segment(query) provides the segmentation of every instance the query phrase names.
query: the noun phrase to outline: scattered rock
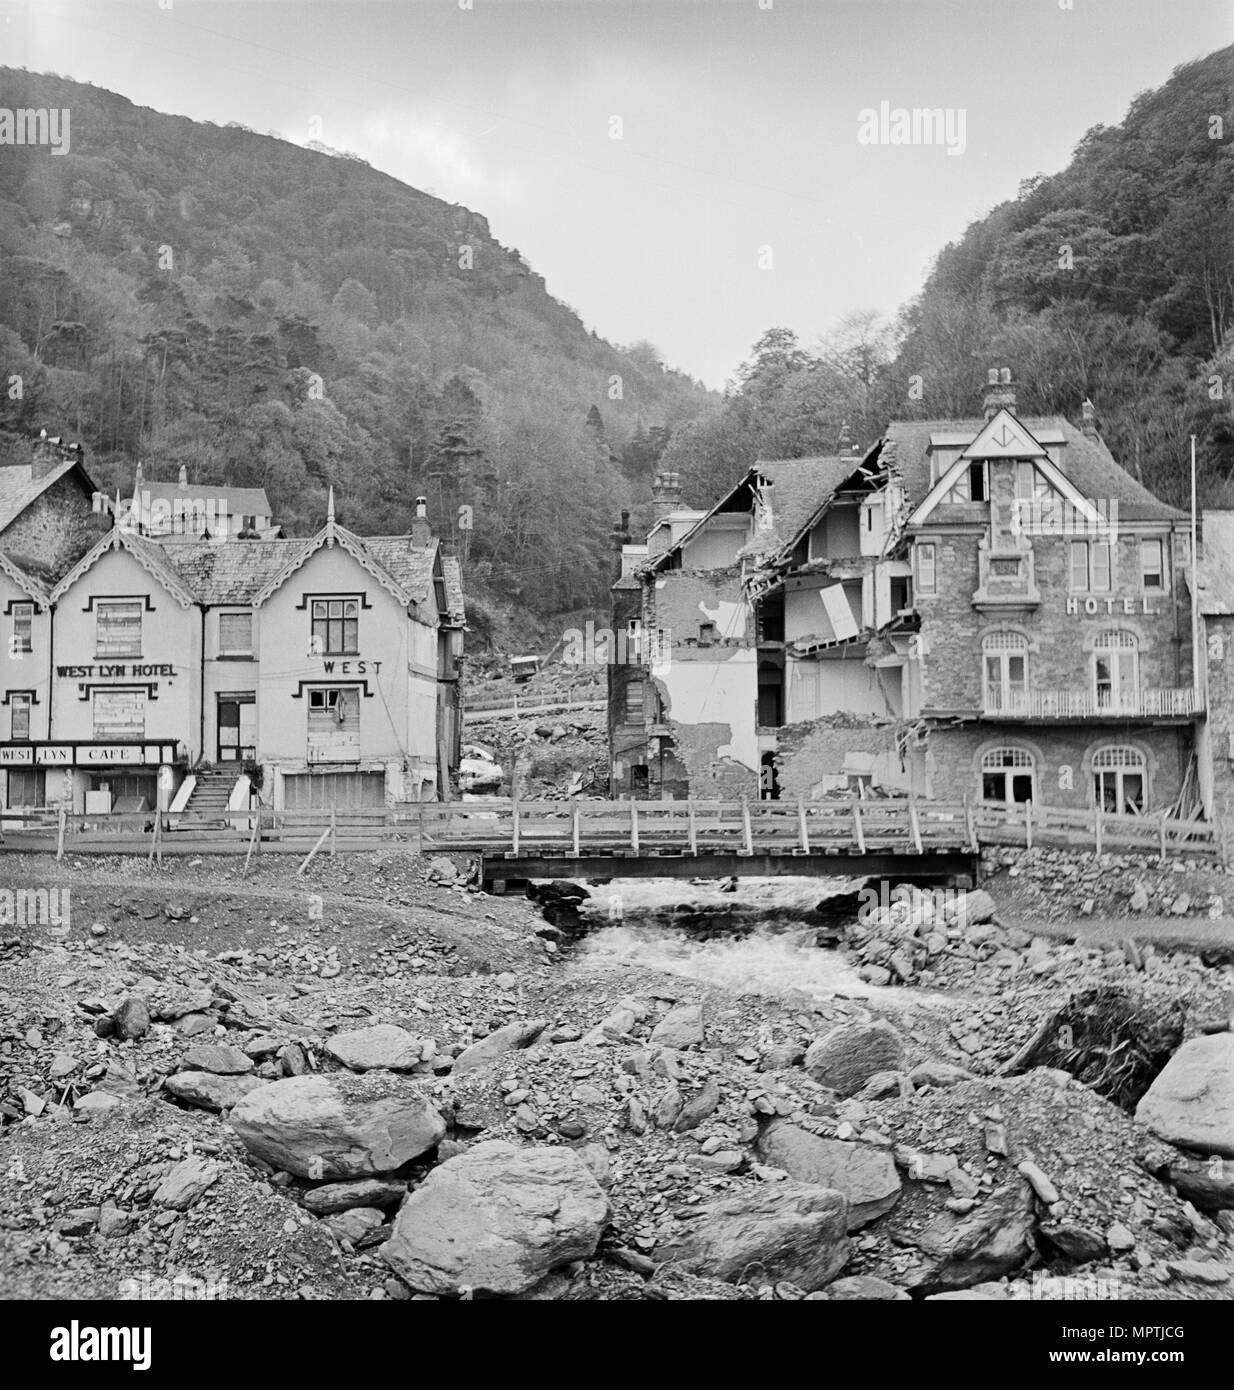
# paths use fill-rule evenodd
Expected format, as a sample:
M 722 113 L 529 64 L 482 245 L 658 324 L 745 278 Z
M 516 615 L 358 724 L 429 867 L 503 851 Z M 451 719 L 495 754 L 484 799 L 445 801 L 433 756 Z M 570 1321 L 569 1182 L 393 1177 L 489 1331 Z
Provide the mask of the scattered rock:
M 854 1095 L 876 1072 L 901 1070 L 904 1054 L 903 1043 L 894 1029 L 882 1021 L 873 1023 L 841 1025 L 815 1040 L 806 1051 L 804 1065 L 812 1079 L 844 1096 Z
M 230 1045 L 198 1044 L 188 1049 L 183 1059 L 185 1070 L 209 1072 L 218 1075 L 245 1075 L 254 1069 L 254 1061 L 242 1051 Z
M 344 1065 L 357 1071 L 380 1069 L 406 1071 L 414 1069 L 423 1059 L 424 1043 L 408 1031 L 395 1025 L 383 1024 L 339 1034 L 326 1043 L 326 1052 Z
M 677 1049 L 683 1049 L 695 1046 L 703 1046 L 704 1032 L 701 1007 L 697 1005 L 681 1005 L 670 1010 L 652 1031 L 650 1040 L 652 1044 Z
M 125 1039 L 138 1039 L 147 1032 L 151 1023 L 151 1017 L 146 1001 L 139 996 L 130 996 L 121 1003 L 110 1017 L 115 1036 Z
M 1136 1118 L 1161 1139 L 1195 1151 L 1234 1159 L 1234 1033 L 1226 1032 L 1193 1038 L 1176 1051 L 1136 1106 Z
M 189 1104 L 210 1110 L 223 1111 L 235 1106 L 249 1092 L 262 1087 L 265 1083 L 253 1076 L 223 1076 L 201 1071 L 185 1071 L 167 1077 L 163 1087 L 174 1097 Z
M 537 1039 L 547 1026 L 547 1019 L 528 1021 L 516 1021 L 500 1027 L 466 1049 L 456 1058 L 453 1070 L 455 1075 L 486 1064 L 512 1050 L 526 1048 Z
M 360 1207 L 385 1208 L 395 1205 L 407 1195 L 407 1183 L 376 1178 L 368 1178 L 347 1182 L 326 1184 L 306 1192 L 302 1200 L 306 1209 L 318 1216 L 325 1216 Z
M 165 1176 L 154 1193 L 153 1200 L 156 1205 L 175 1210 L 184 1211 L 189 1209 L 221 1175 L 223 1169 L 217 1162 L 191 1155 L 175 1165 Z

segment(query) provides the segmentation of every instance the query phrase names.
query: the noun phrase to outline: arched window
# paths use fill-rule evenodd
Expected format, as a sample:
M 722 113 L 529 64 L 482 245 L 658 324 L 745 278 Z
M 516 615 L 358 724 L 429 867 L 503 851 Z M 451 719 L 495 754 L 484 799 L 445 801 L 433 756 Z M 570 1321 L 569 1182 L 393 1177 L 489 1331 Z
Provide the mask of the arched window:
M 1109 812 L 1123 814 L 1141 814 L 1147 809 L 1147 766 L 1144 754 L 1132 746 L 1110 745 L 1097 750 L 1092 761 L 1096 805 Z
M 981 772 L 982 800 L 989 802 L 1029 802 L 1035 800 L 1035 759 L 1029 751 L 1016 747 L 1000 747 L 989 751 L 982 757 Z
M 1001 631 L 986 635 L 983 640 L 984 706 L 985 713 L 1016 712 L 1022 709 L 1027 700 L 1027 678 L 1028 640 L 1023 634 L 1010 631 Z
M 1134 633 L 1119 630 L 1100 633 L 1095 642 L 1093 661 L 1094 691 L 1098 709 L 1108 709 L 1135 712 L 1139 705 L 1138 643 Z

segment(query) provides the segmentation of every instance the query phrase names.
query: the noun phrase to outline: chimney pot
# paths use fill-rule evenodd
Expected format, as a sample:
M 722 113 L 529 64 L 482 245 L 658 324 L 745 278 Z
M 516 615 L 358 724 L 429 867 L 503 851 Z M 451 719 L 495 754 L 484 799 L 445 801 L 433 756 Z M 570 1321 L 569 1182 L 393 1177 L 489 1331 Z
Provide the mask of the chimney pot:
M 432 532 L 427 516 L 427 499 L 421 496 L 416 498 L 414 515 L 411 532 L 411 542 L 413 547 L 422 548 L 428 546 L 432 538 Z
M 983 406 L 985 419 L 990 421 L 1002 408 L 1014 413 L 1016 409 L 1016 395 L 1010 369 L 1005 367 L 988 369 Z
M 179 472 L 179 488 L 186 489 L 188 485 L 187 470 L 187 466 L 181 465 Z

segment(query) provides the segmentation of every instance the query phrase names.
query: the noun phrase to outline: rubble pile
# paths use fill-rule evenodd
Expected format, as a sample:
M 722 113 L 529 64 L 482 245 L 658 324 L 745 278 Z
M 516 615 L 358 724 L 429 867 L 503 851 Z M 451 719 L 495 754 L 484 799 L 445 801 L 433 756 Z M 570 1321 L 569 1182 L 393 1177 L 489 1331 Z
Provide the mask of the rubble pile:
M 1079 1297 L 1227 1299 L 1234 1295 L 1234 1049 L 1228 1006 L 1234 969 L 1144 944 L 1114 954 L 1000 925 L 1000 904 L 980 891 L 941 906 L 918 899 L 863 915 L 840 948 L 868 975 L 864 997 L 721 986 L 555 945 L 531 903 L 476 894 L 450 862 L 388 852 L 326 861 L 304 882 L 289 863 L 266 863 L 252 886 L 207 863 L 146 879 L 121 862 L 70 879 L 99 916 L 75 912 L 66 934 L 25 926 L 7 937 L 0 977 L 0 1295 L 187 1298 L 880 1299 Z M 1112 987 L 1178 1010 L 1182 1041 L 1129 1110 L 1030 1054 L 1075 995 Z

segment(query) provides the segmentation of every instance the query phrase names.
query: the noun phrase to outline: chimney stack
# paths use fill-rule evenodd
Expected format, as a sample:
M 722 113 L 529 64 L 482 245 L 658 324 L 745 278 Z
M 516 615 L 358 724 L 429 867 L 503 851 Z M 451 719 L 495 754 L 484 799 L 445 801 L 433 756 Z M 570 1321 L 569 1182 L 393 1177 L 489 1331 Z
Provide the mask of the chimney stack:
M 427 501 L 425 497 L 416 497 L 415 510 L 411 533 L 411 543 L 414 548 L 426 548 L 432 540 L 432 532 L 427 516 Z
M 1086 437 L 1096 438 L 1098 434 L 1096 419 L 1095 408 L 1091 399 L 1087 398 L 1082 402 L 1082 432 Z
M 672 471 L 661 471 L 656 474 L 653 483 L 652 492 L 654 517 L 657 522 L 681 506 L 681 497 L 680 474 Z
M 989 368 L 985 390 L 984 405 L 984 417 L 988 421 L 996 415 L 1000 409 L 1005 409 L 1014 414 L 1016 409 L 1016 395 L 1009 368 Z
M 31 481 L 43 478 L 72 453 L 76 454 L 76 448 L 68 449 L 62 447 L 60 437 L 48 438 L 45 428 L 33 445 L 31 457 Z
M 629 527 L 629 520 L 630 514 L 628 510 L 622 510 L 620 522 L 614 525 L 613 532 L 613 539 L 614 547 L 620 555 L 624 545 L 631 543 L 632 538 Z

